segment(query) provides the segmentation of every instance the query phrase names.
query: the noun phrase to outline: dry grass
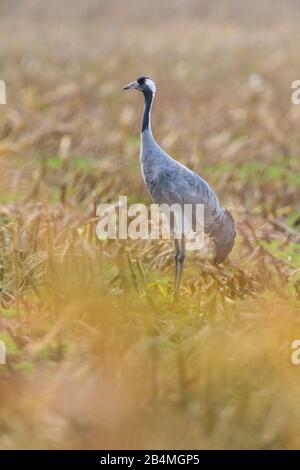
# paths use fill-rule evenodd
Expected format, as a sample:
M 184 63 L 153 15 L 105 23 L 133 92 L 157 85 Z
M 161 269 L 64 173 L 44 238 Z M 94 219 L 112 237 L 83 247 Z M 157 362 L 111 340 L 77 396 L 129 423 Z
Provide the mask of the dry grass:
M 8 105 L 0 107 L 0 153 L 1 157 L 0 222 L 1 295 L 0 336 L 8 347 L 8 364 L 0 369 L 0 448 L 300 448 L 300 404 L 299 400 L 300 370 L 290 362 L 292 340 L 300 338 L 299 215 L 300 186 L 299 143 L 300 107 L 290 105 L 290 86 L 299 71 L 297 2 L 247 2 L 223 0 L 212 5 L 204 1 L 90 1 L 80 2 L 55 2 L 23 1 L 16 10 L 9 2 L 2 2 L 0 24 L 4 41 L 0 41 L 0 79 L 7 81 Z M 140 175 L 138 158 L 141 99 L 134 94 L 123 94 L 120 87 L 142 73 L 155 77 L 159 88 L 154 108 L 153 125 L 158 142 L 170 153 L 197 171 L 213 184 L 224 205 L 232 209 L 238 222 L 238 238 L 229 262 L 216 270 L 201 252 L 188 257 L 179 303 L 172 303 L 173 263 L 171 244 L 161 241 L 97 241 L 95 235 L 95 209 L 100 202 L 117 201 L 119 195 L 128 195 L 131 202 L 149 202 Z

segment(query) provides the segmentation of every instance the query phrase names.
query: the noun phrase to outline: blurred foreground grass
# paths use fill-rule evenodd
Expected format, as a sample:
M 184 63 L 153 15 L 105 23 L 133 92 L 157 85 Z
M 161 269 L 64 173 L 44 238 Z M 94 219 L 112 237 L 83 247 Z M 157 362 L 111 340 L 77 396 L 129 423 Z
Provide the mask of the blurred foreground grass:
M 300 40 L 296 2 L 254 2 L 222 1 L 212 7 L 205 1 L 160 2 L 76 1 L 69 12 L 65 2 L 35 2 L 27 0 L 14 7 L 3 1 L 0 21 L 2 34 L 11 41 L 0 42 L 0 77 L 7 83 L 8 103 L 0 108 L 1 187 L 0 192 L 0 339 L 7 343 L 7 366 L 0 366 L 0 448 L 300 448 L 300 368 L 291 364 L 292 342 L 300 337 L 300 223 L 299 134 L 300 108 L 290 104 L 290 83 L 298 78 L 299 58 L 295 43 Z M 172 303 L 173 267 L 172 245 L 163 241 L 97 241 L 95 235 L 95 209 L 100 202 L 117 202 L 119 195 L 129 195 L 129 202 L 149 202 L 141 181 L 138 157 L 141 104 L 135 95 L 122 95 L 121 86 L 143 73 L 154 77 L 159 87 L 153 115 L 155 136 L 167 151 L 203 175 L 214 186 L 224 205 L 232 210 L 238 222 L 238 236 L 235 248 L 227 263 L 216 270 L 203 252 L 188 255 L 179 302 Z

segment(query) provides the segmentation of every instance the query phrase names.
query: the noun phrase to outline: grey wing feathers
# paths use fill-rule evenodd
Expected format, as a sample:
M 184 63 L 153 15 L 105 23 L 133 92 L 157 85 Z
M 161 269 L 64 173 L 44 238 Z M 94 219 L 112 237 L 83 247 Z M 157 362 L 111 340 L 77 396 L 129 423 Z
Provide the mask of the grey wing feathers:
M 177 203 L 181 205 L 186 204 L 203 204 L 205 215 L 205 231 L 209 233 L 211 226 L 221 222 L 223 215 L 223 210 L 214 192 L 205 180 L 198 175 L 174 160 L 175 165 L 171 164 L 160 171 L 157 185 L 154 183 L 149 189 L 150 194 L 157 203 L 161 203 L 172 204 Z
M 230 252 L 233 246 L 235 235 L 235 226 L 233 218 L 230 213 L 222 208 L 215 193 L 206 181 L 198 175 L 165 153 L 161 148 L 155 144 L 143 149 L 141 157 L 142 159 L 142 169 L 145 182 L 151 197 L 155 203 L 172 205 L 173 204 L 204 204 L 204 226 L 205 232 L 209 234 L 213 241 L 215 251 L 214 264 L 218 264 L 224 260 Z

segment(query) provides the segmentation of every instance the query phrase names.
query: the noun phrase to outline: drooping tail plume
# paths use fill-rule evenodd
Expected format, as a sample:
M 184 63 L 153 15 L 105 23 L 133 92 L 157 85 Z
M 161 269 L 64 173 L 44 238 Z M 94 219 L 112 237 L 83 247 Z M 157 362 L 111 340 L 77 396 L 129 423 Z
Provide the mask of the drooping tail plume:
M 235 226 L 234 220 L 231 214 L 228 210 L 224 210 L 224 217 L 222 223 L 210 233 L 213 242 L 214 248 L 214 253 L 213 264 L 218 265 L 227 258 L 233 247 L 234 241 L 236 235 Z

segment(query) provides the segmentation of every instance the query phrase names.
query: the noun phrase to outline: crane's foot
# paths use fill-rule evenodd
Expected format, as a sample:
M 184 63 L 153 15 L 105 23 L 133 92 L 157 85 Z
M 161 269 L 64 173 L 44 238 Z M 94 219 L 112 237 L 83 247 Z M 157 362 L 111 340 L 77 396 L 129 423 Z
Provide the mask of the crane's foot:
M 178 240 L 174 239 L 175 247 L 175 287 L 173 300 L 174 302 L 178 299 L 182 274 L 184 261 L 185 259 L 185 244 L 184 239 L 183 237 L 180 244 Z
M 180 284 L 182 275 L 184 259 L 184 256 L 180 255 L 176 258 L 176 263 L 175 280 L 174 299 L 175 302 L 178 299 L 180 290 Z
M 179 296 L 179 288 L 178 290 L 174 290 L 173 297 L 173 301 L 174 303 L 178 300 Z

